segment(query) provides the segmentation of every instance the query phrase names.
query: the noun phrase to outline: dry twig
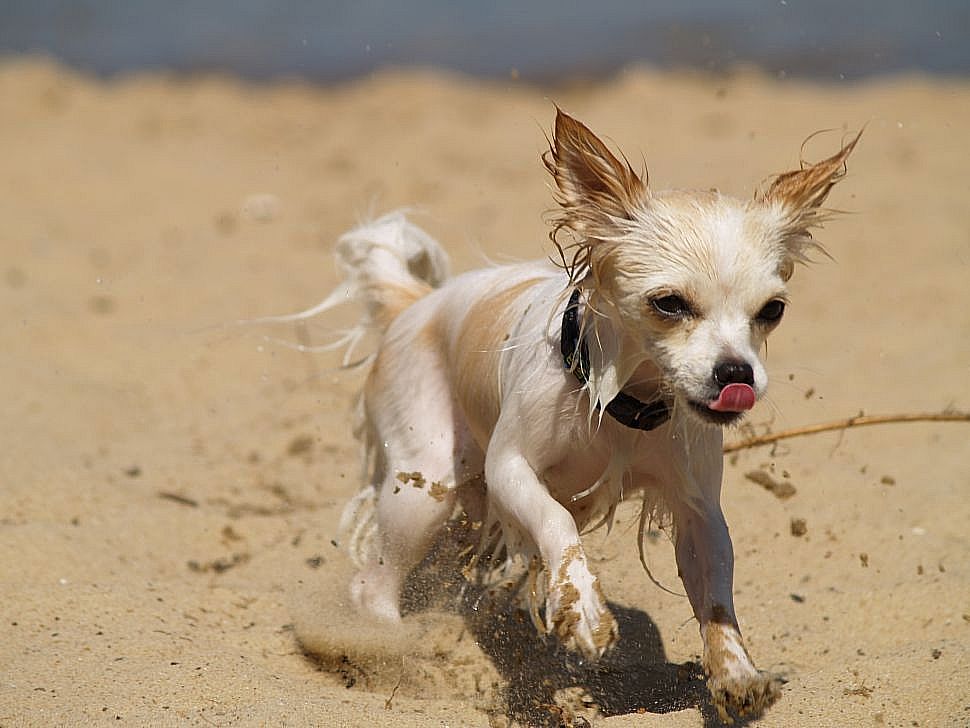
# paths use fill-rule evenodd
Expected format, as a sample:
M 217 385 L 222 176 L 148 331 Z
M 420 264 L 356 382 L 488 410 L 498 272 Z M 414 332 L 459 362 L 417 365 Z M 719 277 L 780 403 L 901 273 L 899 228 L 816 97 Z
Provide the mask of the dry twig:
M 883 424 L 934 421 L 935 422 L 970 422 L 970 413 L 945 411 L 940 413 L 914 413 L 891 415 L 860 415 L 832 422 L 809 425 L 747 438 L 737 442 L 726 444 L 722 450 L 726 453 L 734 452 L 776 442 L 782 440 L 821 432 L 842 430 L 854 427 Z

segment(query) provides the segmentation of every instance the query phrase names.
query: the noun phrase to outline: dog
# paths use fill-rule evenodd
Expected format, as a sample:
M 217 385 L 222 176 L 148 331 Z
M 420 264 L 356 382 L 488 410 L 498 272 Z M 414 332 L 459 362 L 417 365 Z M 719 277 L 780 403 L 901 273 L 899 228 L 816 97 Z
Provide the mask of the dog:
M 580 534 L 611 521 L 619 501 L 641 497 L 641 561 L 644 524 L 654 521 L 669 525 L 679 571 L 700 630 L 708 688 L 722 717 L 760 714 L 780 696 L 780 680 L 756 669 L 742 639 L 733 601 L 733 547 L 720 503 L 723 427 L 737 424 L 765 393 L 768 378 L 759 354 L 785 312 L 793 269 L 821 248 L 811 233 L 829 217 L 821 205 L 842 175 L 859 135 L 828 159 L 774 176 L 749 202 L 710 191 L 652 191 L 646 180 L 581 123 L 558 109 L 549 149 L 543 156 L 558 204 L 551 235 L 559 259 L 491 267 L 448 278 L 448 258 L 437 243 L 399 211 L 362 225 L 340 238 L 335 253 L 345 281 L 327 300 L 298 316 L 311 316 L 348 301 L 363 304 L 364 316 L 345 338 L 349 358 L 367 332 L 376 335 L 376 351 L 355 363 L 369 365 L 358 407 L 357 435 L 364 443 L 368 473 L 364 487 L 345 509 L 343 522 L 357 569 L 350 585 L 352 601 L 362 611 L 385 620 L 399 621 L 401 589 L 447 521 L 463 510 L 480 530 L 480 554 L 490 550 L 505 568 L 514 562 L 529 565 L 531 609 L 536 626 L 588 660 L 598 659 L 616 643 L 619 631 L 583 547 Z

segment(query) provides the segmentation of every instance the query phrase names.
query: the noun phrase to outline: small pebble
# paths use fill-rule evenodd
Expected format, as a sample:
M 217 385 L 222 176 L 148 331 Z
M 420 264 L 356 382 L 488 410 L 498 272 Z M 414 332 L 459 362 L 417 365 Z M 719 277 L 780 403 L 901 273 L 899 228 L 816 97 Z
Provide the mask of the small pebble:
M 243 202 L 241 208 L 242 214 L 249 219 L 256 222 L 266 223 L 275 220 L 279 215 L 281 206 L 279 198 L 275 195 L 268 193 L 250 194 Z

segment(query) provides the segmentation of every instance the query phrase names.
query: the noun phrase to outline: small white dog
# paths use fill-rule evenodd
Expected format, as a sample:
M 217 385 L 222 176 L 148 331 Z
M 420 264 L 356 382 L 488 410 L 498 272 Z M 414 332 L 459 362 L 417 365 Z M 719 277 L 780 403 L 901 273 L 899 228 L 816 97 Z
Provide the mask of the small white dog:
M 559 110 L 545 164 L 555 180 L 559 205 L 552 238 L 563 258 L 560 267 L 545 261 L 483 269 L 447 279 L 447 257 L 433 240 L 397 212 L 349 232 L 339 242 L 336 255 L 345 272 L 345 286 L 303 316 L 314 315 L 347 299 L 365 304 L 367 314 L 352 339 L 369 329 L 380 337 L 362 393 L 360 431 L 368 456 L 368 483 L 344 511 L 358 568 L 350 589 L 357 606 L 386 620 L 400 620 L 399 599 L 406 577 L 423 558 L 438 532 L 460 506 L 479 525 L 484 549 L 496 547 L 503 564 L 518 562 L 531 568 L 532 613 L 538 627 L 593 660 L 617 641 L 617 626 L 585 554 L 580 533 L 610 521 L 620 499 L 642 496 L 641 535 L 648 518 L 671 524 L 677 563 L 703 638 L 703 663 L 713 700 L 723 716 L 759 714 L 779 696 L 779 681 L 755 668 L 741 638 L 732 598 L 733 550 L 719 501 L 722 477 L 722 426 L 737 423 L 765 391 L 768 378 L 758 353 L 784 313 L 792 268 L 817 246 L 810 233 L 826 217 L 820 206 L 839 177 L 858 136 L 827 160 L 776 176 L 766 190 L 747 203 L 709 191 L 653 192 L 627 162 L 618 160 L 588 128 Z

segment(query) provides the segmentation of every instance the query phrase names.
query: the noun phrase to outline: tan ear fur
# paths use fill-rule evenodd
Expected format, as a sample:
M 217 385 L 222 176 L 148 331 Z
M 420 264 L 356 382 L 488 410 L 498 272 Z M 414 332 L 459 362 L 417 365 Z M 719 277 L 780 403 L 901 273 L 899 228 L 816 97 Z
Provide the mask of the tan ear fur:
M 779 202 L 788 207 L 798 210 L 807 211 L 822 206 L 832 187 L 845 175 L 847 158 L 851 154 L 862 135 L 861 130 L 853 139 L 843 145 L 839 152 L 829 158 L 813 164 L 804 162 L 800 169 L 781 173 L 774 178 L 768 190 L 761 196 L 764 202 Z
M 592 207 L 613 217 L 629 219 L 633 210 L 641 203 L 646 195 L 646 184 L 625 160 L 621 162 L 590 129 L 557 107 L 554 135 L 550 150 L 542 157 L 545 165 L 554 178 L 558 187 L 560 203 L 566 210 Z
M 629 220 L 649 196 L 645 171 L 643 180 L 625 159 L 621 162 L 590 129 L 557 107 L 554 135 L 549 149 L 543 156 L 543 162 L 555 181 L 557 189 L 556 197 L 562 210 L 553 218 L 554 229 L 551 236 L 563 256 L 563 264 L 574 276 L 589 263 L 590 246 L 599 238 L 611 236 L 617 220 Z M 564 229 L 574 232 L 576 239 L 564 244 L 557 241 L 557 234 Z M 564 248 L 573 250 L 572 262 L 566 260 Z
M 782 173 L 774 177 L 767 191 L 756 195 L 756 199 L 764 204 L 780 207 L 783 217 L 781 224 L 786 256 L 781 273 L 785 280 L 790 278 L 795 263 L 808 262 L 812 250 L 826 255 L 824 248 L 813 238 L 811 230 L 822 226 L 834 213 L 821 208 L 832 188 L 846 174 L 846 160 L 856 146 L 862 134 L 862 130 L 853 138 L 844 144 L 836 154 L 815 164 L 803 163 L 800 169 Z

